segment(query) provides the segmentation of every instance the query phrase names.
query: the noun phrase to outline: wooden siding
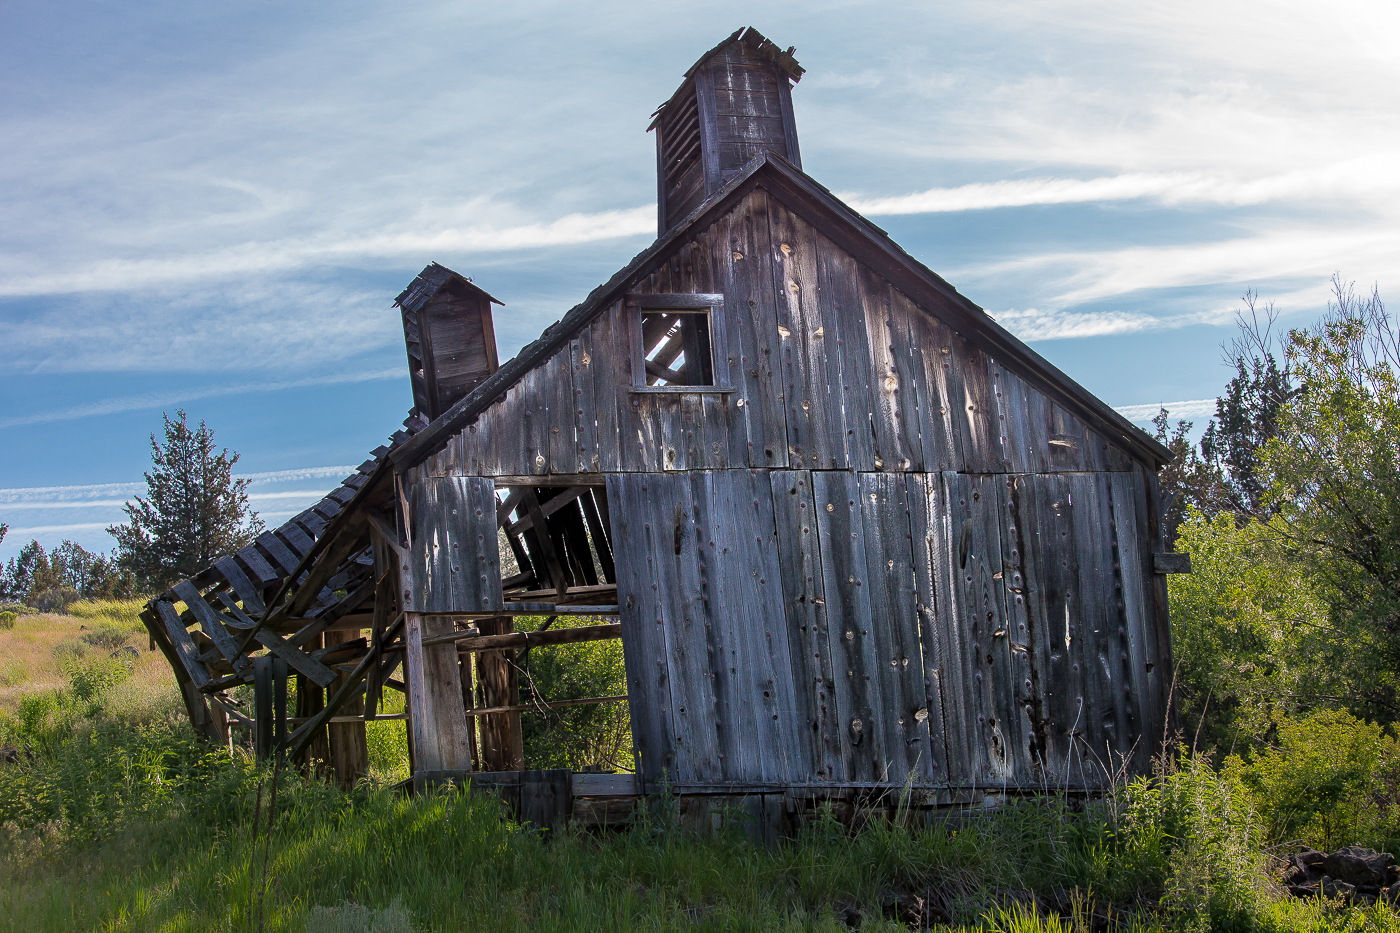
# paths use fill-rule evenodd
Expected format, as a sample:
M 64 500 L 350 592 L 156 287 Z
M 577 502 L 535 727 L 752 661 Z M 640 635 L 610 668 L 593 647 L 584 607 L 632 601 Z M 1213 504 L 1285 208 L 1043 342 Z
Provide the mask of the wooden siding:
M 411 540 L 405 559 L 406 609 L 422 612 L 489 612 L 503 609 L 494 486 L 490 478 L 468 477 L 429 477 L 411 487 Z
M 1120 473 L 992 474 L 729 470 L 610 476 L 618 543 L 620 602 L 639 764 L 647 781 L 671 780 L 680 785 L 819 784 L 987 787 L 1100 786 L 1123 764 L 1142 772 L 1161 743 L 1167 670 L 1150 610 L 1137 516 L 1142 486 L 1134 475 Z
M 1133 471 L 1136 461 L 849 255 L 760 187 L 743 198 L 732 211 L 682 244 L 627 289 L 633 293 L 724 293 L 725 352 L 735 393 L 658 395 L 632 393 L 627 312 L 620 300 L 610 305 L 562 348 L 523 377 L 428 463 L 426 473 L 505 476 L 743 468 L 839 469 L 878 472 L 967 472 L 971 473 Z

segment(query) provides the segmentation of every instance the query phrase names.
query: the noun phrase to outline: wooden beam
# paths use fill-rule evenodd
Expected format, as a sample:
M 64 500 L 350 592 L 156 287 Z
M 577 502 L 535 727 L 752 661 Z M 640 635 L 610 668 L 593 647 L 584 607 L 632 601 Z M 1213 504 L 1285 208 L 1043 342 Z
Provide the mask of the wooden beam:
M 572 699 L 538 703 L 475 709 L 466 711 L 468 716 L 480 716 L 504 713 L 535 712 L 572 707 L 624 701 L 628 700 L 628 695 L 617 695 L 612 696 Z
M 411 732 L 416 766 L 433 770 L 471 767 L 470 745 L 467 738 L 467 724 L 462 702 L 460 674 L 456 653 L 449 647 L 424 645 L 443 628 L 452 624 L 450 620 L 409 611 L 405 616 L 405 651 Z
M 1191 562 L 1189 553 L 1167 553 L 1159 552 L 1153 554 L 1153 569 L 1156 574 L 1191 574 Z
M 317 732 L 351 696 L 352 692 L 358 694 L 361 682 L 371 663 L 377 662 L 377 655 L 372 651 L 363 658 L 355 671 L 351 673 L 321 711 L 297 728 L 288 738 L 288 755 L 294 758 L 311 742 Z
M 554 514 L 592 488 L 585 486 L 569 487 L 563 494 L 539 504 L 540 511 L 546 518 Z M 536 526 L 528 510 L 527 503 L 527 516 L 504 527 L 508 534 L 520 534 Z M 525 498 L 524 491 L 521 498 Z
M 568 588 L 568 577 L 554 545 L 541 505 L 533 488 L 528 488 L 525 494 L 524 501 L 528 515 L 534 525 L 535 537 L 548 572 L 559 598 L 565 598 Z
M 239 644 L 239 654 L 245 653 L 253 640 L 255 632 L 270 621 L 274 621 L 279 613 L 273 607 L 277 606 L 295 584 L 296 580 L 341 533 L 346 525 L 367 511 L 361 508 L 386 478 L 390 478 L 394 475 L 387 455 L 380 460 L 369 477 L 345 505 L 344 509 L 327 524 L 321 535 L 279 586 L 272 599 L 267 602 L 268 610 L 260 616 L 254 629 L 246 633 Z
M 622 628 L 620 622 L 602 625 L 573 627 L 536 632 L 521 632 L 499 635 L 486 635 L 467 632 L 458 632 L 425 640 L 424 645 L 457 642 L 458 652 L 467 652 L 508 648 L 558 645 L 621 638 Z

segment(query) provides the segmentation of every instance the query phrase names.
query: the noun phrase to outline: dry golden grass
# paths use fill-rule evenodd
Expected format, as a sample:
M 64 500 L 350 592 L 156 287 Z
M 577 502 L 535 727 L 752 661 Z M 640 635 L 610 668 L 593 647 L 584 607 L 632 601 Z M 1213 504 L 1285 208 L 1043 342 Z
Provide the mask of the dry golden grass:
M 116 693 L 129 694 L 131 702 L 142 702 L 173 693 L 174 679 L 168 664 L 158 650 L 150 650 L 149 638 L 144 631 L 130 631 L 141 624 L 135 615 L 141 605 L 138 601 L 124 602 L 86 602 L 73 605 L 74 614 L 29 614 L 18 617 L 12 629 L 0 631 L 0 711 L 14 713 L 22 695 L 31 692 L 64 687 L 68 684 L 55 650 L 60 645 L 77 645 L 90 654 L 109 654 L 112 649 L 85 645 L 81 640 L 82 635 L 102 627 L 119 627 L 131 632 L 125 642 L 139 651 L 132 678 L 120 686 Z

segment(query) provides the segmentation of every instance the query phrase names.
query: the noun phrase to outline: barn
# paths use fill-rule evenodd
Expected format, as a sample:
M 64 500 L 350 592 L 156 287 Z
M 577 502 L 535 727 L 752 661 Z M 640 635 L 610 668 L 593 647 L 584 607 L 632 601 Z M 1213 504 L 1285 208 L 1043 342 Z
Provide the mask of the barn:
M 1165 574 L 1186 569 L 1163 543 L 1158 472 L 1169 451 L 1047 362 L 802 171 L 791 93 L 803 73 L 792 53 L 743 28 L 701 57 L 655 116 L 659 238 L 504 365 L 497 360 L 492 296 L 467 277 L 432 263 L 399 296 L 414 404 L 403 428 L 319 504 L 150 602 L 142 618 L 175 670 L 194 727 L 217 742 L 234 726 L 252 728 L 259 753 L 324 760 L 346 784 L 365 771 L 365 723 L 393 716 L 407 719 L 414 787 L 463 778 L 500 791 L 536 822 L 615 815 L 645 795 L 672 794 L 694 815 L 735 807 L 776 828 L 824 800 L 847 806 L 893 799 L 933 808 L 1055 788 L 1091 793 L 1116 773 L 1147 771 L 1171 724 L 1171 664 Z M 519 660 L 527 650 L 562 651 L 595 639 L 621 639 L 627 694 L 566 702 L 628 703 L 635 767 L 609 774 L 540 770 L 523 759 L 520 718 L 550 709 L 550 697 L 520 697 Z M 384 713 L 385 690 L 406 693 L 405 713 Z M 516 632 L 518 618 L 547 620 Z

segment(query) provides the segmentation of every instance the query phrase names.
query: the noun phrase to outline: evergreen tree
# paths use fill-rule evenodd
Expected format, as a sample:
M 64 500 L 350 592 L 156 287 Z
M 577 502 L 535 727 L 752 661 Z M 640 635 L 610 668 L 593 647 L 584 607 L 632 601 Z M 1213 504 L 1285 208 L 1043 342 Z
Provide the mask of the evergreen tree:
M 174 421 L 164 414 L 164 446 L 151 434 L 153 469 L 145 474 L 147 497 L 137 497 L 125 506 L 129 523 L 107 528 L 117 541 L 117 552 L 121 565 L 147 587 L 158 590 L 201 571 L 213 561 L 250 543 L 263 529 L 263 524 L 249 507 L 246 489 L 249 480 L 233 478 L 232 469 L 240 457 L 226 448 L 215 454 L 213 433 L 202 420 L 197 429 L 192 430 L 182 409 Z

